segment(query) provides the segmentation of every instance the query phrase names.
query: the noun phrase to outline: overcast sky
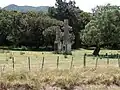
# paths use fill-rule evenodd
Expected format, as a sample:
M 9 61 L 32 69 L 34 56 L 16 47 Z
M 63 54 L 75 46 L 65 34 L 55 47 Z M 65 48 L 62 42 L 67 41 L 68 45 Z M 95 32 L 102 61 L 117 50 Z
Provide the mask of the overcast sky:
M 54 6 L 56 0 L 1 0 L 0 3 L 0 7 L 4 7 L 10 4 L 14 4 L 22 6 L 24 5 L 37 6 Z M 97 5 L 104 5 L 108 3 L 112 4 L 113 5 L 120 5 L 120 0 L 74 0 L 76 1 L 76 5 L 80 7 L 80 9 L 84 10 L 85 11 L 90 12 L 92 8 L 93 8 Z M 68 1 L 70 0 L 66 0 Z

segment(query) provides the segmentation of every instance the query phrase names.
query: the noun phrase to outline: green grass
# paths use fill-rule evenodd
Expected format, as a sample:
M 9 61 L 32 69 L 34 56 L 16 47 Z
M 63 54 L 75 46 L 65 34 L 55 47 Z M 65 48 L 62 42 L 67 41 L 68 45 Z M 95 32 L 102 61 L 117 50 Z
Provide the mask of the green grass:
M 15 70 L 22 70 L 20 69 L 28 70 L 28 57 L 30 57 L 31 63 L 31 70 L 40 70 L 41 68 L 43 56 L 45 58 L 45 62 L 44 66 L 45 70 L 47 68 L 52 69 L 56 69 L 57 65 L 56 62 L 57 64 L 57 59 L 58 55 L 60 57 L 59 64 L 59 69 L 69 69 L 71 64 L 72 56 L 74 60 L 73 61 L 73 68 L 79 68 L 83 67 L 83 58 L 85 53 L 88 54 L 92 54 L 93 50 L 88 50 L 80 49 L 82 50 L 77 50 L 72 52 L 73 54 L 74 55 L 70 55 L 66 56 L 69 58 L 64 58 L 64 55 L 53 54 L 52 52 L 37 52 L 21 51 L 9 51 L 9 53 L 6 53 L 6 51 L 0 53 L 0 67 L 3 68 L 1 67 L 5 66 L 5 70 L 12 70 L 12 59 L 10 59 L 10 57 L 14 57 L 15 61 Z M 87 57 L 86 59 L 87 65 L 86 63 L 87 67 L 95 67 L 96 59 L 96 57 Z M 105 58 L 99 58 L 98 61 L 98 67 L 108 66 L 107 63 L 107 59 Z M 120 52 L 119 50 L 102 50 L 101 49 L 100 54 L 107 54 L 105 53 L 112 54 L 110 53 L 115 54 L 116 54 Z M 110 62 L 109 66 L 118 67 L 118 59 L 110 58 Z

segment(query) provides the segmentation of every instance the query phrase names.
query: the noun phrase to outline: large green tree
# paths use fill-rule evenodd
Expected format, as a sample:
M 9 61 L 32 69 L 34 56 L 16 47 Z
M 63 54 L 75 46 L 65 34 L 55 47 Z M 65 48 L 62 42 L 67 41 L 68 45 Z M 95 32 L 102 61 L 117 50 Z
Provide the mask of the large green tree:
M 80 36 L 79 32 L 81 32 L 81 30 L 85 28 L 85 26 L 90 20 L 90 15 L 89 13 L 85 13 L 76 6 L 76 2 L 75 1 L 71 1 L 71 0 L 68 2 L 61 0 L 56 0 L 56 2 L 55 7 L 53 7 L 49 8 L 49 15 L 59 20 L 63 21 L 64 19 L 68 19 L 69 21 L 69 25 L 72 26 L 74 35 L 75 35 L 75 39 L 74 48 L 78 48 L 80 47 L 81 39 L 80 41 Z
M 118 7 L 119 6 L 112 6 L 109 4 L 105 6 L 97 6 L 94 11 L 93 13 L 94 17 L 93 20 L 92 20 L 87 24 L 85 29 L 83 33 L 83 37 L 82 39 L 84 43 L 84 44 L 91 45 L 96 45 L 96 48 L 94 52 L 93 51 L 93 55 L 98 55 L 98 54 L 100 50 L 100 46 L 103 45 L 108 46 L 108 45 L 110 46 L 115 45 L 120 43 L 120 11 Z

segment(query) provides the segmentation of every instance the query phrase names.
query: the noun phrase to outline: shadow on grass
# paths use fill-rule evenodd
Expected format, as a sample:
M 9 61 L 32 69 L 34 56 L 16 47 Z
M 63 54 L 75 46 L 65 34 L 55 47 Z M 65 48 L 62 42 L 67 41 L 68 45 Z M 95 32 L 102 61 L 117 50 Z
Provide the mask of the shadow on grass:
M 53 49 L 49 47 L 48 48 L 44 47 L 36 48 L 19 48 L 7 47 L 0 47 L 0 49 L 6 50 L 19 51 L 39 51 L 37 52 L 41 51 L 45 51 L 49 52 L 53 51 Z

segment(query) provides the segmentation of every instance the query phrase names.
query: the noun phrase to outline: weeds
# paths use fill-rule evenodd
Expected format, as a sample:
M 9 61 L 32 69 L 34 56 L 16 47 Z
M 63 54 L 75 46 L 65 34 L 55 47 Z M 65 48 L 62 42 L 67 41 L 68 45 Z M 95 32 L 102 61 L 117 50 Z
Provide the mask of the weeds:
M 8 72 L 4 73 L 1 77 L 1 81 L 10 83 L 11 84 L 20 84 L 24 85 L 26 84 L 30 86 L 34 86 L 36 89 L 37 90 L 47 85 L 54 86 L 62 88 L 66 90 L 68 89 L 69 90 L 73 90 L 70 88 L 74 88 L 75 86 L 88 85 L 103 85 L 108 86 L 113 85 L 120 86 L 120 70 L 116 68 L 112 69 L 111 68 L 111 67 L 107 68 L 99 68 L 93 71 L 91 71 L 93 70 L 88 68 L 85 70 L 83 70 L 83 68 L 71 71 L 67 70 L 46 70 L 42 72 L 22 72 L 24 71 L 18 72 Z M 108 71 L 111 69 L 113 71 Z M 100 71 L 103 70 L 102 72 Z

